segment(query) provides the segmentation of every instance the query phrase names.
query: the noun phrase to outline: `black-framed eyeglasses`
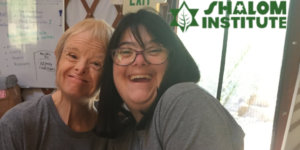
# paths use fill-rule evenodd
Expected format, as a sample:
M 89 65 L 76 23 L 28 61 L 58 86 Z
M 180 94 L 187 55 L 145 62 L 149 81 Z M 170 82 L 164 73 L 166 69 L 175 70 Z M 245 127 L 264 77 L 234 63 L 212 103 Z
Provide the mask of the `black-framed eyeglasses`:
M 125 66 L 132 64 L 135 60 L 137 56 L 137 55 L 141 54 L 147 63 L 157 65 L 162 64 L 167 60 L 168 56 L 168 51 L 166 48 L 162 47 L 158 47 L 156 48 L 146 49 L 142 51 L 137 51 L 130 48 L 118 48 L 113 51 L 112 56 L 113 62 L 118 65 Z

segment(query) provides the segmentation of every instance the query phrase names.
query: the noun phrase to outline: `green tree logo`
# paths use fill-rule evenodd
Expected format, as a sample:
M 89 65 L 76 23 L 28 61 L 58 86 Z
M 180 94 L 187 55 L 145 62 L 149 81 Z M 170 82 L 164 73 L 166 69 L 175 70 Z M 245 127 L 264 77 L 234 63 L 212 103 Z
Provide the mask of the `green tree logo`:
M 189 8 L 186 3 L 187 2 L 183 2 L 180 7 L 179 9 L 172 9 L 170 10 L 172 14 L 174 17 L 173 21 L 171 22 L 171 26 L 179 26 L 182 31 L 183 32 L 187 31 L 187 29 L 191 26 L 198 26 L 198 24 L 196 20 L 195 21 L 195 16 L 198 11 L 198 9 L 189 9 Z M 176 18 L 178 18 L 178 22 L 177 20 Z

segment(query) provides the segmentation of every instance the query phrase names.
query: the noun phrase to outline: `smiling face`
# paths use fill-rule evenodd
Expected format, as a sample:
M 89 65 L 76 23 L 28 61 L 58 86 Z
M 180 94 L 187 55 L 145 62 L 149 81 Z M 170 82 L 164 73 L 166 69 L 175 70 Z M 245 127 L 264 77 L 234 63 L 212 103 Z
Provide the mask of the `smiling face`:
M 87 31 L 73 36 L 69 37 L 66 42 L 59 61 L 57 66 L 56 81 L 57 85 L 63 96 L 75 99 L 83 99 L 88 98 L 94 96 L 94 94 L 99 88 L 99 80 L 105 55 L 105 50 L 99 41 L 94 39 L 90 39 L 90 35 Z
M 163 78 L 167 65 L 167 61 L 161 64 L 157 65 L 150 64 L 145 61 L 144 57 L 140 54 L 136 56 L 135 61 L 131 64 L 127 66 L 121 66 L 113 63 L 113 77 L 116 88 L 118 92 L 133 114 L 137 121 L 138 119 L 135 114 L 148 109 L 153 102 L 156 97 L 157 93 L 157 89 L 158 89 Z M 124 32 L 119 44 L 119 48 L 130 49 L 138 51 L 142 51 L 145 49 L 150 49 L 159 47 L 159 44 L 154 42 L 151 36 L 149 35 L 144 27 L 140 26 L 139 31 L 142 38 L 144 44 L 144 48 L 140 46 L 134 37 L 130 29 L 128 29 Z

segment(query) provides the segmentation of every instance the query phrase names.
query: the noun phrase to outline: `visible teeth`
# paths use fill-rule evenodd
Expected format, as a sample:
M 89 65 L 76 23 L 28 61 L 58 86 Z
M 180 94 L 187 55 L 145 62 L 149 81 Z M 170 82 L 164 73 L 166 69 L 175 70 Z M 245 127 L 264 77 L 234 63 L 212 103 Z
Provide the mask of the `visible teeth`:
M 147 75 L 135 75 L 130 77 L 131 80 L 140 79 L 151 79 L 151 76 Z

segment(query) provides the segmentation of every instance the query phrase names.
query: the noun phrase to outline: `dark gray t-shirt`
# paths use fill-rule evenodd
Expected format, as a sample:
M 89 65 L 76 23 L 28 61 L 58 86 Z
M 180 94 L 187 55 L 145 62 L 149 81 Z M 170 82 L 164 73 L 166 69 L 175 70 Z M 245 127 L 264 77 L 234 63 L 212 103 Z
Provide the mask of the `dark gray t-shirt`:
M 38 100 L 27 101 L 16 106 L 7 112 L 0 120 L 0 149 L 3 150 L 102 150 L 106 149 L 107 145 L 107 140 L 102 138 L 97 137 L 93 132 L 75 132 L 65 124 L 62 120 L 59 115 L 52 99 L 51 95 L 47 95 Z
M 128 133 L 127 136 L 121 137 L 118 139 L 112 140 L 111 148 L 117 150 L 125 149 L 136 150 L 242 150 L 243 148 L 244 132 L 224 107 L 214 98 L 204 90 L 194 83 L 181 83 L 173 86 L 167 90 L 161 98 L 156 107 L 149 129 L 141 131 L 136 131 Z

